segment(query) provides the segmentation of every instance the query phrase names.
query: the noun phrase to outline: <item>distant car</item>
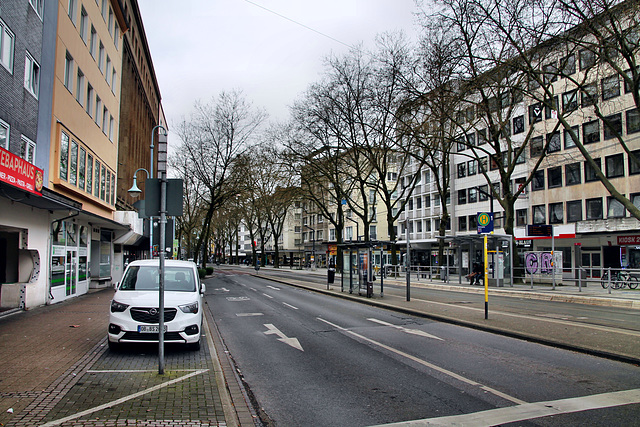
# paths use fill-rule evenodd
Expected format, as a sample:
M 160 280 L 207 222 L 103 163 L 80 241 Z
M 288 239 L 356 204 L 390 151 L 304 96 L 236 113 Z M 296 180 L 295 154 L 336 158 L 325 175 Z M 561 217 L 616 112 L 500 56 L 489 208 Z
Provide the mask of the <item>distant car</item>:
M 138 343 L 159 342 L 159 259 L 134 261 L 127 266 L 122 280 L 117 286 L 110 308 L 110 316 L 108 330 L 108 345 L 113 350 L 123 343 Z M 166 260 L 165 264 L 164 283 L 164 308 L 165 343 L 182 343 L 194 350 L 199 350 L 203 318 L 203 296 L 206 286 L 200 282 L 197 267 L 193 262 L 172 260 Z

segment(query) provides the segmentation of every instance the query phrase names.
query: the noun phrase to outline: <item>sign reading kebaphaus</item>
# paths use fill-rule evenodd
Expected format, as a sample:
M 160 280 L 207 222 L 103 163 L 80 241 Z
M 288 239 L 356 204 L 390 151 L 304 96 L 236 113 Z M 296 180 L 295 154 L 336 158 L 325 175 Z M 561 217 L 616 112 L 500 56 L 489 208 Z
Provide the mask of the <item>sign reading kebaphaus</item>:
M 37 195 L 41 195 L 43 184 L 43 171 L 27 161 L 0 147 L 0 181 L 6 183 Z

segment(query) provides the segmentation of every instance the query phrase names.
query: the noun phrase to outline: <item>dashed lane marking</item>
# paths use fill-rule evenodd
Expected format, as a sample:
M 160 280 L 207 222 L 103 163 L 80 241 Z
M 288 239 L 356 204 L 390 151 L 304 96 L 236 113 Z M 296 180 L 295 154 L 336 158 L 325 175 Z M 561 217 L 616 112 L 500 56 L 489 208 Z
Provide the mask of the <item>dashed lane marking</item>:
M 316 318 L 319 320 L 339 330 L 391 352 L 434 370 L 458 380 L 464 383 L 481 389 L 487 392 L 517 404 L 525 404 L 526 402 L 515 397 L 506 394 L 490 387 L 477 382 L 462 376 L 454 372 L 431 363 L 412 355 L 379 342 L 347 329 L 332 323 L 322 318 Z
M 298 308 L 292 305 L 285 302 L 283 302 L 283 306 L 284 305 L 292 309 L 297 310 L 298 310 Z

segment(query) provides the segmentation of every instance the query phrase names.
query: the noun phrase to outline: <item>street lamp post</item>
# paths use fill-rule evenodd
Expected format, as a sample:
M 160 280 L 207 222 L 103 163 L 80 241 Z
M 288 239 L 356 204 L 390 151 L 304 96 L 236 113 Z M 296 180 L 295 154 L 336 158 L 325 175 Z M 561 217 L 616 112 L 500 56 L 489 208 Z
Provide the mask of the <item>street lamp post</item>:
M 154 140 L 156 129 L 163 129 L 163 135 L 167 137 L 167 132 L 165 128 L 161 125 L 157 125 L 153 127 L 151 134 L 150 157 L 150 162 L 148 174 L 148 178 L 154 178 L 153 174 L 154 170 Z M 149 221 L 149 226 L 150 248 L 149 259 L 153 259 L 153 220 L 150 216 Z M 135 178 L 135 172 L 134 174 L 134 180 Z

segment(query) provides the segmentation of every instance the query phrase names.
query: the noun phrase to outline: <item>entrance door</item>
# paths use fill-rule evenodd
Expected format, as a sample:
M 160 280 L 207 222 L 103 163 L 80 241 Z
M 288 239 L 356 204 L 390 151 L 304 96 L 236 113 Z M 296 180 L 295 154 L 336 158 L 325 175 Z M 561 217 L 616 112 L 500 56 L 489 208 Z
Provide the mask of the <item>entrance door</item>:
M 78 266 L 77 251 L 73 250 L 68 250 L 67 253 L 65 267 L 65 278 L 66 296 L 76 295 L 77 290 L 77 268 Z
M 620 256 L 621 252 L 620 250 L 620 246 L 603 246 L 603 264 L 604 268 L 621 269 L 621 263 Z
M 602 265 L 601 260 L 601 256 L 600 252 L 591 252 L 583 249 L 582 254 L 582 266 L 586 271 L 587 277 L 596 278 L 601 277 L 601 269 Z

